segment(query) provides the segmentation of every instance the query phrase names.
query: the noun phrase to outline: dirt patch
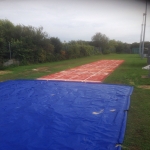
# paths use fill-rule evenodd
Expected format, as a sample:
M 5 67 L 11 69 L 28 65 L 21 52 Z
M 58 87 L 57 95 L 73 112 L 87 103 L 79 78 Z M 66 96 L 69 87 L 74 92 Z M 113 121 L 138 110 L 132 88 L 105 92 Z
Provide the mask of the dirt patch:
M 12 71 L 0 71 L 0 75 L 9 74 L 7 73 L 12 73 Z
M 128 82 L 132 85 L 134 85 L 136 84 L 132 81 Z
M 138 147 L 136 146 L 132 146 L 129 148 L 127 149 L 134 150 L 142 150 Z
M 142 76 L 141 77 L 141 78 L 148 79 L 149 78 L 150 80 L 150 75 L 144 75 Z
M 53 68 L 59 68 L 65 65 L 58 65 Z
M 48 70 L 50 69 L 47 67 L 40 67 L 38 68 L 32 69 L 32 71 L 36 71 L 41 72 L 41 71 L 48 72 L 52 72 Z
M 150 85 L 140 85 L 142 86 L 138 86 L 138 88 L 149 89 L 150 89 Z

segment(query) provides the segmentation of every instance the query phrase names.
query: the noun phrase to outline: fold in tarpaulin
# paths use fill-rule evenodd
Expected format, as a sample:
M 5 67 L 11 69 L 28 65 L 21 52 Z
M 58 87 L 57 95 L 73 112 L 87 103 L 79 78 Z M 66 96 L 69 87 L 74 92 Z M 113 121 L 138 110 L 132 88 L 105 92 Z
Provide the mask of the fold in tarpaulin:
M 16 80 L 12 81 L 8 81 L 0 83 L 0 149 L 3 150 L 120 150 L 124 138 L 127 116 L 127 110 L 129 109 L 130 97 L 133 89 L 131 86 L 113 85 L 107 84 L 89 83 L 67 82 L 31 80 Z

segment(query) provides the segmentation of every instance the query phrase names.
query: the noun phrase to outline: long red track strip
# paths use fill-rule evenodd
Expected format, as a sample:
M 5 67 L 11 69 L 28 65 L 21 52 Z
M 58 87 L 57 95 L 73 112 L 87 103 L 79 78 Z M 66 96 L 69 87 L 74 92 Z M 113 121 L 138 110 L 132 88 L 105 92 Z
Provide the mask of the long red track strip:
M 68 81 L 72 81 L 89 82 L 101 82 L 112 72 L 121 64 L 125 61 L 123 60 L 101 60 L 92 63 L 86 64 L 81 66 L 66 70 L 53 74 L 51 74 L 37 79 L 42 80 L 51 80 Z

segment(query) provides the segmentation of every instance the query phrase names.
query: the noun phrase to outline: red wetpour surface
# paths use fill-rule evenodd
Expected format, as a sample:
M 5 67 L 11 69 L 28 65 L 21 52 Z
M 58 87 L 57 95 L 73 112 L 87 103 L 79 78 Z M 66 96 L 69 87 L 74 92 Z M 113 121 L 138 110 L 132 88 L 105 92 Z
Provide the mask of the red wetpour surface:
M 112 72 L 121 64 L 125 61 L 123 60 L 102 60 L 87 64 L 81 66 L 66 70 L 53 74 L 51 74 L 37 79 L 44 80 L 52 80 L 69 81 L 73 81 L 90 82 L 101 82 Z

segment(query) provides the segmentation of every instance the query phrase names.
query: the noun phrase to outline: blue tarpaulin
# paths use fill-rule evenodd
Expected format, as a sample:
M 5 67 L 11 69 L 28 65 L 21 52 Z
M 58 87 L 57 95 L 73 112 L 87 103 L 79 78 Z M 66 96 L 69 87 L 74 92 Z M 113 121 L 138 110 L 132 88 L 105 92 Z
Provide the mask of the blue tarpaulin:
M 13 80 L 0 83 L 0 149 L 3 150 L 120 150 L 124 138 L 127 116 L 127 110 L 129 109 L 130 97 L 133 89 L 131 86 L 113 85 L 109 84 L 87 83 L 55 81 L 25 80 Z

